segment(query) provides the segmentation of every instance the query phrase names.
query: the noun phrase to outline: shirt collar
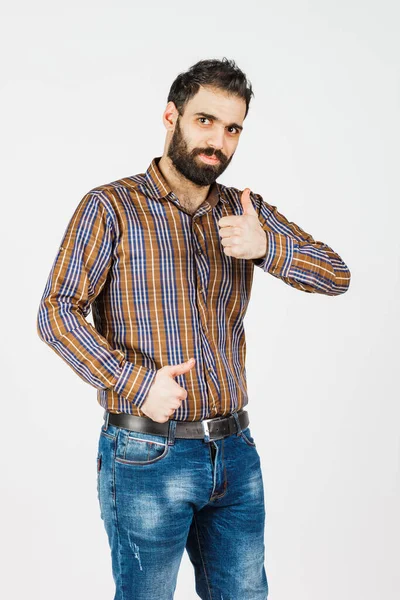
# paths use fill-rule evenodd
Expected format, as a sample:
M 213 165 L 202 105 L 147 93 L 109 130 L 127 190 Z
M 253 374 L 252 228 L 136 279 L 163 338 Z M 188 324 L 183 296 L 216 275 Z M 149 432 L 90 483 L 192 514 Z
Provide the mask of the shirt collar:
M 154 196 L 160 199 L 166 198 L 172 191 L 158 166 L 158 163 L 161 157 L 154 157 L 144 175 L 148 187 Z M 220 198 L 223 203 L 228 202 L 224 197 L 222 187 L 220 184 L 215 181 L 210 187 L 208 196 L 205 201 L 213 208 L 218 202 Z

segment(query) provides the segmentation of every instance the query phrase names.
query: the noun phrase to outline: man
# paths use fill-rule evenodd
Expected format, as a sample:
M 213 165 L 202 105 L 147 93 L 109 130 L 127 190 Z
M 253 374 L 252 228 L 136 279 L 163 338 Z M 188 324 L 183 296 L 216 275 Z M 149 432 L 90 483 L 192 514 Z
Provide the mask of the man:
M 264 562 L 265 505 L 260 460 L 249 426 L 243 319 L 249 303 L 254 265 L 300 291 L 335 296 L 347 291 L 351 272 L 334 250 L 305 232 L 248 188 L 242 191 L 215 182 L 233 159 L 253 93 L 249 81 L 232 60 L 203 60 L 175 78 L 162 119 L 167 131 L 163 155 L 153 159 L 146 172 L 91 189 L 82 199 L 69 222 L 47 282 L 38 313 L 38 334 L 86 381 L 98 390 L 98 403 L 105 409 L 97 456 L 97 480 L 100 511 L 109 540 L 116 591 L 115 600 L 171 600 L 184 548 L 194 566 L 197 593 L 202 599 L 265 600 L 269 594 Z M 92 307 L 94 327 L 85 319 Z

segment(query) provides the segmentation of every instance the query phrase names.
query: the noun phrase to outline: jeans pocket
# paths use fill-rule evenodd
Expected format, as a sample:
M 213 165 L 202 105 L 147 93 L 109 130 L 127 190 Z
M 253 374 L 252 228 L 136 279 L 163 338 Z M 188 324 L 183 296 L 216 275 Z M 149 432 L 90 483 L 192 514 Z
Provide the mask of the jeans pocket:
M 117 463 L 131 465 L 148 465 L 159 461 L 165 458 L 169 451 L 168 438 L 165 436 L 141 432 L 132 431 L 121 428 L 119 432 L 116 451 L 115 460 Z
M 256 446 L 254 439 L 251 434 L 250 428 L 249 426 L 242 430 L 240 436 L 241 438 L 247 445 L 252 446 Z

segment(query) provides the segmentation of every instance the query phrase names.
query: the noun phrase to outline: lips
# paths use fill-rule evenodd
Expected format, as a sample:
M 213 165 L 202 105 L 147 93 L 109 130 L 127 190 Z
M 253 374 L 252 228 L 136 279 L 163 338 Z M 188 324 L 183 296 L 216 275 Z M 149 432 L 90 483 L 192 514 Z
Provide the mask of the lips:
M 211 157 L 203 154 L 199 154 L 200 158 L 205 162 L 209 164 L 217 164 L 220 162 L 218 158 L 215 157 Z

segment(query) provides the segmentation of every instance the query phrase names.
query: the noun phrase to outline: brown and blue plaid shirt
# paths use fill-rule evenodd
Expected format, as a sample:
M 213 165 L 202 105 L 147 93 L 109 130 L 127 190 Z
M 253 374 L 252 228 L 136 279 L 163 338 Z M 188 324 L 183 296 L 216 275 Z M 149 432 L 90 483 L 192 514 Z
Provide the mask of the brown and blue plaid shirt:
M 337 252 L 288 220 L 258 194 L 251 192 L 250 197 L 267 237 L 267 252 L 264 258 L 248 260 L 225 255 L 219 233 L 218 221 L 222 216 L 242 215 L 241 190 L 215 183 L 211 186 L 208 197 L 192 215 L 183 207 L 158 168 L 159 156 L 152 160 L 146 172 L 93 188 L 81 199 L 68 224 L 50 272 L 39 307 L 37 322 L 38 335 L 84 380 L 97 389 L 97 398 L 100 405 L 111 412 L 123 412 L 144 416 L 140 408 L 159 369 L 166 365 L 176 365 L 193 357 L 197 360 L 190 371 L 175 378 L 175 382 L 187 390 L 187 398 L 170 418 L 189 421 L 221 416 L 244 407 L 248 402 L 245 364 L 246 348 L 243 320 L 249 303 L 254 265 L 300 291 L 334 296 L 345 293 L 350 283 L 350 271 Z M 94 327 L 86 318 L 92 308 Z

